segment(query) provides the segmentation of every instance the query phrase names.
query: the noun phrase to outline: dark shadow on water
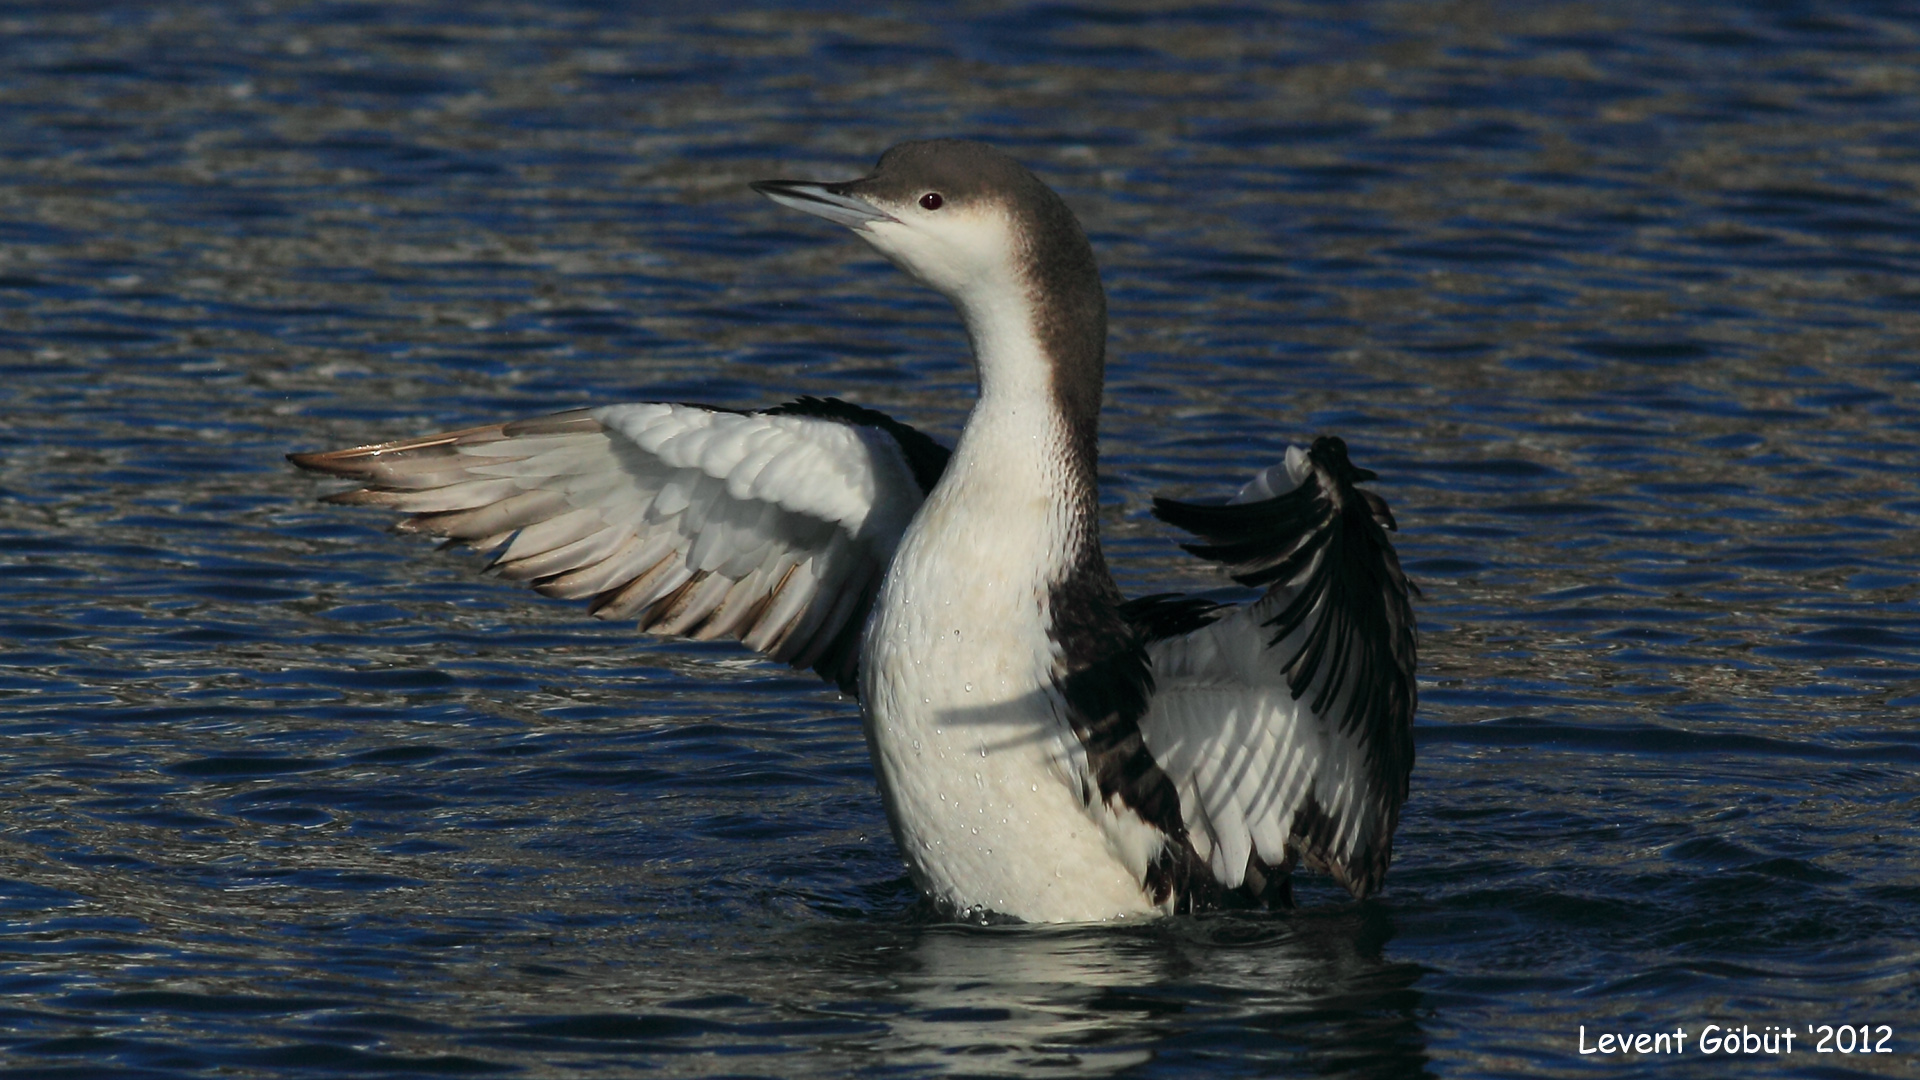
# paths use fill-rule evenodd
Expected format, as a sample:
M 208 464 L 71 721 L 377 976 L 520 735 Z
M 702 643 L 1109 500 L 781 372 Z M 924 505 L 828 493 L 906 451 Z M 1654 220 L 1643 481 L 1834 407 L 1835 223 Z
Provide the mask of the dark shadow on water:
M 1361 1078 L 1427 1076 L 1432 1070 L 1423 1018 L 1434 1010 L 1415 985 L 1428 969 L 1383 955 L 1396 930 L 1389 906 L 1371 901 L 1273 914 L 1228 913 L 1101 925 L 985 926 L 922 922 L 911 912 L 773 927 L 702 956 L 699 949 L 680 958 L 686 967 L 567 986 L 540 979 L 546 989 L 529 997 L 508 988 L 510 1014 L 454 1034 L 457 1051 L 502 1067 L 663 1069 L 680 1076 L 711 1055 L 723 1054 L 731 1074 L 803 1076 L 1037 1076 L 1042 1077 L 1311 1075 Z
M 886 1016 L 885 1033 L 868 1044 L 893 1067 L 977 1075 L 1092 1075 L 1215 1072 L 1231 1061 L 1237 1074 L 1278 1070 L 1353 1077 L 1424 1075 L 1428 1070 L 1416 965 L 1385 959 L 1382 948 L 1394 933 L 1389 909 L 1377 902 L 1274 914 L 1223 913 L 1110 926 L 1015 926 L 916 925 L 888 929 L 808 928 L 791 942 L 798 952 L 811 955 L 818 990 L 859 988 L 859 997 L 823 1006 Z M 792 1001 L 797 992 L 789 988 L 776 993 Z

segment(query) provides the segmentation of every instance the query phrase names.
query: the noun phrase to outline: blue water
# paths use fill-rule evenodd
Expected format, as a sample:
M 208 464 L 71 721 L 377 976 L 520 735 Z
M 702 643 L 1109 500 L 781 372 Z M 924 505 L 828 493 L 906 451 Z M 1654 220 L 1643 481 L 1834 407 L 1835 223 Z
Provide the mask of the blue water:
M 145 1077 L 382 1075 L 1915 1076 L 1920 1063 L 1920 423 L 1920 11 L 1889 3 L 1062 5 L 630 9 L 581 3 L 42 3 L 0 4 L 0 1075 Z M 950 132 L 988 138 L 1034 165 L 1081 213 L 1104 265 L 1115 319 L 1102 471 L 1108 549 L 1129 592 L 1222 587 L 1145 513 L 1151 495 L 1219 493 L 1313 434 L 1342 434 L 1398 512 L 1402 558 L 1423 587 L 1418 762 L 1386 892 L 1363 904 L 1305 876 L 1300 910 L 1095 928 L 952 927 L 927 920 L 892 848 L 850 701 L 726 646 L 652 642 L 509 586 L 320 495 L 281 455 L 601 402 L 670 398 L 755 407 L 803 392 L 857 399 L 951 439 L 972 391 L 952 313 L 847 237 L 751 195 L 750 178 L 852 176 L 897 138 Z M 1707 1026 L 1795 1029 L 1794 1053 L 1701 1057 Z M 1604 1032 L 1688 1031 L 1684 1055 L 1582 1055 Z M 1810 1028 L 1848 1023 L 1886 1053 L 1817 1048 Z

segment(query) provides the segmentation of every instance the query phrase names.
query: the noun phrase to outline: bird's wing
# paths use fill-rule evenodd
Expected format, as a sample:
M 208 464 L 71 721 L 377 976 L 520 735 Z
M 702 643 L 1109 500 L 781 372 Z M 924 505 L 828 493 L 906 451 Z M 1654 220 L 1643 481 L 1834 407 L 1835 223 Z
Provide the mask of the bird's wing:
M 1157 499 L 1155 514 L 1201 539 L 1187 550 L 1224 565 L 1241 584 L 1268 587 L 1265 595 L 1243 607 L 1204 612 L 1161 603 L 1161 630 L 1143 622 L 1157 691 L 1140 726 L 1144 741 L 1179 793 L 1190 842 L 1224 887 L 1241 886 L 1250 862 L 1285 868 L 1298 858 L 1328 871 L 1358 897 L 1377 889 L 1390 861 L 1391 839 L 1407 790 L 1413 755 L 1415 631 L 1408 581 L 1385 533 L 1394 523 L 1383 499 L 1354 485 L 1376 477 L 1350 464 L 1341 440 L 1322 437 L 1308 452 L 1295 448 L 1227 505 L 1204 506 Z
M 652 403 L 609 406 L 365 447 L 288 456 L 299 467 L 357 480 L 366 486 L 329 497 L 331 502 L 385 507 L 411 516 L 395 526 L 496 553 L 488 569 L 552 596 L 590 599 L 598 618 L 637 618 L 641 630 L 711 639 L 731 636 L 777 660 L 814 669 L 847 690 L 855 684 L 861 628 L 899 538 L 945 464 L 947 451 L 925 436 L 880 414 L 831 399 L 806 399 L 761 412 L 734 412 L 693 405 Z

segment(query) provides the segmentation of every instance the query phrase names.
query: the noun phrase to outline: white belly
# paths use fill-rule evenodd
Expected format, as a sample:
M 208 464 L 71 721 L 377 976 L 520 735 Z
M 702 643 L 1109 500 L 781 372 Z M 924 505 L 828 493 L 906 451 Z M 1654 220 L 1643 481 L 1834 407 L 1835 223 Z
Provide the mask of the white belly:
M 862 691 L 866 730 L 893 833 L 917 885 L 937 902 L 962 912 L 982 909 L 1031 921 L 1083 921 L 1158 911 L 1142 890 L 1142 868 L 1134 870 L 1081 799 L 1079 747 L 1051 687 L 1054 658 L 1044 627 L 1044 587 L 1035 580 L 1017 581 L 993 569 L 1036 565 L 1020 551 L 1019 528 L 955 529 L 946 510 L 931 503 L 901 544 L 869 623 L 862 661 Z

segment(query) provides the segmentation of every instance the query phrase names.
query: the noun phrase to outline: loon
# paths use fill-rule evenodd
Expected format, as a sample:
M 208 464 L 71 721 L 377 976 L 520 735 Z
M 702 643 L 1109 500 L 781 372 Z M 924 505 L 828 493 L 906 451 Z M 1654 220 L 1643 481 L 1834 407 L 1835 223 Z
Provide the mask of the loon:
M 591 614 L 659 634 L 731 639 L 855 693 L 891 831 L 916 887 L 949 917 L 1065 923 L 1240 906 L 1291 907 L 1295 865 L 1321 869 L 1358 898 L 1381 886 L 1412 768 L 1416 641 L 1410 583 L 1386 534 L 1395 519 L 1335 436 L 1295 448 L 1218 505 L 1155 499 L 1153 514 L 1197 538 L 1186 549 L 1261 593 L 1241 605 L 1167 593 L 1124 600 L 1105 564 L 1097 528 L 1097 421 L 1102 399 L 1107 309 L 1092 247 L 1066 203 L 1015 159 L 978 142 L 944 139 L 896 144 L 867 176 L 837 184 L 775 179 L 751 185 L 772 201 L 846 227 L 909 275 L 949 298 L 965 322 L 980 392 L 953 449 L 877 411 L 815 396 L 752 412 L 681 403 L 617 404 L 337 451 L 288 455 L 297 466 L 362 483 L 329 499 L 409 514 L 396 528 L 495 553 L 488 569 L 555 597 L 591 599 Z

